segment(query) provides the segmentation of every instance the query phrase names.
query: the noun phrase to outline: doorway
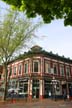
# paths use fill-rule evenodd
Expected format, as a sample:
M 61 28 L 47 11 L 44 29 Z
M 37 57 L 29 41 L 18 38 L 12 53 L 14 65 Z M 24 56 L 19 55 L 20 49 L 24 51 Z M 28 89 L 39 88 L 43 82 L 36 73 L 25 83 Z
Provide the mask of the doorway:
M 39 80 L 33 80 L 32 91 L 32 98 L 39 98 Z

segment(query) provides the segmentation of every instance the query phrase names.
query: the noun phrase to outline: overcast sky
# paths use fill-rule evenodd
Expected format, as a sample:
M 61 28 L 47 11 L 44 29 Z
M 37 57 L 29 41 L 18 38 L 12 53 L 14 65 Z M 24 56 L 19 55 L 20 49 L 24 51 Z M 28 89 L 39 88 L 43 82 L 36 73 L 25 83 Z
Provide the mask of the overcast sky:
M 36 38 L 33 44 L 34 45 L 41 45 L 39 46 L 43 47 L 43 49 L 49 52 L 50 51 L 52 51 L 55 55 L 57 52 L 60 56 L 64 55 L 66 57 L 70 57 L 72 60 L 72 27 L 70 26 L 65 27 L 63 23 L 63 20 L 53 20 L 55 21 L 51 21 L 53 22 L 49 24 L 44 24 L 36 31 L 36 35 L 40 36 L 39 37 L 37 40 Z M 5 8 L 6 6 L 4 3 L 0 2 L 0 7 L 1 7 Z M 1 11 L 4 12 L 4 11 L 5 10 Z

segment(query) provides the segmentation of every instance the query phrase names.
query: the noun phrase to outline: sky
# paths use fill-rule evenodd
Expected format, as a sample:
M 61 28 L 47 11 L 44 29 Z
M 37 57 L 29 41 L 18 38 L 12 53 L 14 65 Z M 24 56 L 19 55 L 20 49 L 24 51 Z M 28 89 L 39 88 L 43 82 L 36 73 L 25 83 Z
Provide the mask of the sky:
M 72 59 L 72 48 L 71 50 L 72 46 L 72 28 L 71 26 L 67 26 L 65 27 L 63 22 L 63 18 L 62 20 L 55 20 L 53 21 L 49 24 L 44 24 L 37 30 L 35 34 L 39 37 L 38 38 L 34 40 L 33 45 L 31 47 L 34 45 L 38 45 L 40 46 L 45 50 L 49 52 L 51 51 L 55 54 L 57 54 L 61 56 L 63 55 L 67 58 L 70 57 L 68 58 Z M 5 8 L 7 5 L 1 2 L 0 3 L 0 7 Z M 38 18 L 35 18 L 35 21 L 38 21 Z M 2 12 L 4 12 L 5 9 L 4 8 Z

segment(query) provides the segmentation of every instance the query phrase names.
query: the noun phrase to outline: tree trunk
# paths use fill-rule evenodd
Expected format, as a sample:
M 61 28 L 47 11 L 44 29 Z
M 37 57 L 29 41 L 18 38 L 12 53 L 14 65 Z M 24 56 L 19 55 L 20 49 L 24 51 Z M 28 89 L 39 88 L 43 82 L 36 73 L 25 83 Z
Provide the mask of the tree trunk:
M 5 74 L 4 79 L 4 89 L 3 98 L 2 98 L 4 102 L 6 100 L 7 92 L 7 81 L 8 83 L 7 78 L 8 74 L 7 65 L 5 62 L 4 67 L 5 71 L 4 72 L 4 76 Z

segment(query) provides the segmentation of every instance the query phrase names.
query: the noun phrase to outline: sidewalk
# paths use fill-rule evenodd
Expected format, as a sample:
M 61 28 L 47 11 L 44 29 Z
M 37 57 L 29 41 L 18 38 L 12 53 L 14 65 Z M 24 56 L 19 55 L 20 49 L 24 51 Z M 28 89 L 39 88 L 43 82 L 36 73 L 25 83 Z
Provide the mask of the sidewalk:
M 40 100 L 27 101 L 23 101 L 17 102 L 19 101 L 15 102 L 13 102 L 9 103 L 11 102 L 0 103 L 0 108 L 72 108 L 72 101 L 68 101 L 60 100 L 55 101 L 50 99 L 44 99 L 42 100 L 38 101 Z

